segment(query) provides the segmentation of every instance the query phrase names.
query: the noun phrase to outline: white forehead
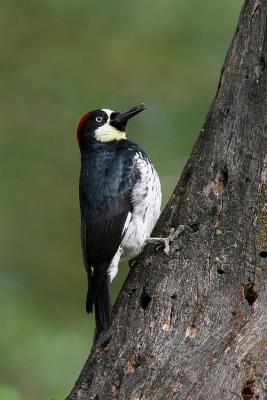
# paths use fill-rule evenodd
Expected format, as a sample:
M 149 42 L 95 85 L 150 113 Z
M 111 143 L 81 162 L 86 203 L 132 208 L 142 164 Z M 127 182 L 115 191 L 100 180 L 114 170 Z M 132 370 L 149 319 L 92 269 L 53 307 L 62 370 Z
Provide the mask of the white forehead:
M 107 114 L 109 118 L 107 119 L 110 119 L 110 115 L 115 111 L 113 111 L 109 109 L 103 109 L 101 110 Z

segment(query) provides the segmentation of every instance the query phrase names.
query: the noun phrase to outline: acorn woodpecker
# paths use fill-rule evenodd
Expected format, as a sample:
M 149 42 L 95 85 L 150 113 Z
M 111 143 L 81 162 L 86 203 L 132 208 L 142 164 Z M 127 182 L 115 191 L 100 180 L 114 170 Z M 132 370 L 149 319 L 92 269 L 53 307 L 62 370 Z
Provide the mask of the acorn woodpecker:
M 125 112 L 115 112 L 108 109 L 99 109 L 86 113 L 80 120 L 77 131 L 77 136 L 81 154 L 81 167 L 79 187 L 81 218 L 81 241 L 84 263 L 88 278 L 88 289 L 86 303 L 86 312 L 92 312 L 94 305 L 96 324 L 95 338 L 110 325 L 111 302 L 110 285 L 118 271 L 118 265 L 121 259 L 134 257 L 140 253 L 151 233 L 160 213 L 161 199 L 161 189 L 159 177 L 150 159 L 140 147 L 126 138 L 126 126 L 128 120 L 145 109 L 144 104 L 132 107 Z

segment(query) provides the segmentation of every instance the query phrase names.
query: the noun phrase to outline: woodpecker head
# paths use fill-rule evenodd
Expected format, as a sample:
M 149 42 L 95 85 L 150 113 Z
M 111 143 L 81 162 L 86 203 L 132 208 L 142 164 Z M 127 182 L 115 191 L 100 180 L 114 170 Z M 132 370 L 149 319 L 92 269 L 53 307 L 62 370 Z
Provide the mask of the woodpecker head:
M 100 142 L 107 142 L 124 139 L 126 138 L 126 129 L 127 121 L 134 116 L 145 109 L 145 105 L 141 104 L 133 107 L 125 111 L 121 112 L 115 112 L 111 110 L 107 109 L 100 109 L 89 112 L 84 115 L 81 119 L 78 126 L 77 131 L 77 137 L 80 147 L 85 147 L 93 143 Z

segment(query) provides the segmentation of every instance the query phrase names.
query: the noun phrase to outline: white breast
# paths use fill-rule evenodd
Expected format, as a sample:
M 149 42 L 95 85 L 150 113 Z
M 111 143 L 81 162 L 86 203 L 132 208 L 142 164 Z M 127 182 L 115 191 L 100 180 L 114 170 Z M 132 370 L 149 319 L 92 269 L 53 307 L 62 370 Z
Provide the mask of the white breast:
M 123 257 L 132 257 L 140 253 L 145 244 L 146 240 L 150 235 L 160 214 L 160 209 L 162 196 L 160 182 L 158 175 L 152 164 L 143 158 L 142 154 L 138 154 L 136 157 L 137 162 L 136 166 L 140 173 L 140 179 L 135 186 L 132 193 L 133 210 L 125 228 L 125 235 L 121 245 L 123 253 Z

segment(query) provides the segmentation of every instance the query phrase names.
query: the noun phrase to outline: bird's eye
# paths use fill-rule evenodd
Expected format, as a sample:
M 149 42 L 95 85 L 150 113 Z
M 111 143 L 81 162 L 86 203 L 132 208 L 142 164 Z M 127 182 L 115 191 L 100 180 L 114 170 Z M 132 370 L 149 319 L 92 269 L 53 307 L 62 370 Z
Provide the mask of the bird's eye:
M 97 116 L 96 118 L 96 122 L 100 123 L 101 121 L 102 123 L 103 118 L 101 116 Z

